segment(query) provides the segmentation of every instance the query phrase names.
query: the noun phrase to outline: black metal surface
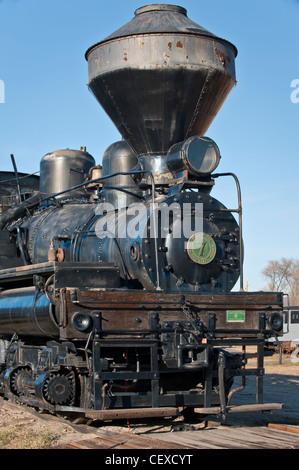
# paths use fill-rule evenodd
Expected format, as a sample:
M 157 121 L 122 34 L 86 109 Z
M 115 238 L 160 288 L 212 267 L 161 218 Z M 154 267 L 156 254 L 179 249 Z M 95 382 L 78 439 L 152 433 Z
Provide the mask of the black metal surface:
M 18 266 L 23 264 L 22 260 L 18 256 L 17 250 L 16 237 L 11 234 L 8 230 L 0 230 L 0 269 Z
M 103 262 L 99 267 L 99 263 L 62 263 L 55 268 L 55 289 L 63 289 L 65 286 L 84 289 L 85 288 L 115 288 L 120 287 L 120 270 L 111 264 L 105 265 Z
M 39 294 L 33 286 L 28 288 L 12 289 L 0 292 L 0 335 L 13 335 L 15 334 L 27 336 L 50 337 L 57 337 L 59 334 L 59 330 L 54 318 L 53 307 L 44 294 Z

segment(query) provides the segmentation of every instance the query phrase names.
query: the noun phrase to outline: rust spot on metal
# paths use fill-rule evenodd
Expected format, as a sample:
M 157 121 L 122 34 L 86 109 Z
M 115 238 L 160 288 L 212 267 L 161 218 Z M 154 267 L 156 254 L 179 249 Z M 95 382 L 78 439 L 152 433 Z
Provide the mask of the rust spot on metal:
M 168 46 L 169 50 L 172 50 L 172 43 L 170 42 L 169 41 Z
M 177 41 L 176 46 L 178 48 L 183 48 L 183 44 L 179 41 Z
M 220 59 L 224 67 L 226 67 L 226 62 L 230 63 L 230 57 L 226 56 L 221 50 L 217 49 L 216 50 L 216 57 L 217 55 Z

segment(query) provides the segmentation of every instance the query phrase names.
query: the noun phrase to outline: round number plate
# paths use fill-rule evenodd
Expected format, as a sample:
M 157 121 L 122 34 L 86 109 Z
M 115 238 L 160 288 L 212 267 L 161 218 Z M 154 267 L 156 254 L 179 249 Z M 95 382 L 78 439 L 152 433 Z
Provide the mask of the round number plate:
M 202 232 L 198 232 L 190 237 L 187 243 L 187 251 L 188 255 L 192 261 L 198 264 L 204 265 L 209 263 L 215 258 L 216 252 L 216 245 L 214 241 L 211 236 L 206 233 Z

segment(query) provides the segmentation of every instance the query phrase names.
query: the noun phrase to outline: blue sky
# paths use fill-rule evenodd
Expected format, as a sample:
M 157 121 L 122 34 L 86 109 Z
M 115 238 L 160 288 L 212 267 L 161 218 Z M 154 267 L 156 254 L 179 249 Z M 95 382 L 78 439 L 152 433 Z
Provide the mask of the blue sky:
M 245 255 L 244 270 L 244 282 L 248 281 L 249 290 L 258 290 L 266 287 L 261 272 L 269 260 L 284 257 L 299 257 L 298 175 L 299 171 L 299 103 L 291 103 L 291 82 L 299 77 L 299 0 L 211 0 L 205 1 L 183 0 L 175 3 L 187 8 L 188 17 L 213 33 L 230 41 L 239 49 L 236 63 L 237 83 L 207 133 L 219 146 L 222 157 L 218 170 L 222 172 L 233 171 L 239 178 L 242 190 Z M 19 170 L 23 172 L 38 171 L 40 160 L 44 154 L 57 149 L 85 146 L 99 164 L 106 148 L 121 136 L 87 88 L 87 64 L 84 55 L 88 47 L 109 35 L 132 18 L 135 9 L 147 3 L 133 0 L 119 1 L 79 0 L 0 0 L 0 78 L 5 86 L 5 102 L 0 104 L 0 152 L 1 170 L 12 171 L 10 153 L 14 154 Z M 227 178 L 217 182 L 211 194 L 232 209 L 237 203 L 234 182 Z

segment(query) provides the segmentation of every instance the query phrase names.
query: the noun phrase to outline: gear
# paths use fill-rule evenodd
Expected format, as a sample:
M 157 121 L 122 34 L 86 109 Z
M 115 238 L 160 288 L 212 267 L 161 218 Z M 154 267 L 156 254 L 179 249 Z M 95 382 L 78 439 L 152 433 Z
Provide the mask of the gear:
M 43 386 L 44 396 L 49 403 L 56 405 L 73 405 L 75 396 L 75 381 L 74 374 L 71 372 L 66 374 L 61 373 L 55 374 L 50 374 L 46 379 Z
M 32 372 L 30 368 L 28 367 L 21 367 L 23 368 L 19 368 L 14 371 L 11 377 L 11 390 L 15 395 L 20 396 L 25 394 L 26 393 L 26 389 L 24 385 L 24 381 L 25 381 L 32 378 Z

